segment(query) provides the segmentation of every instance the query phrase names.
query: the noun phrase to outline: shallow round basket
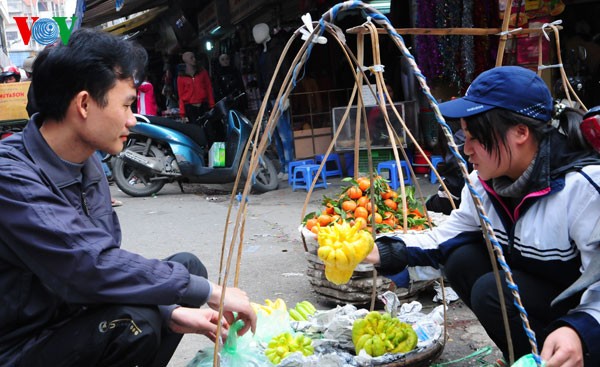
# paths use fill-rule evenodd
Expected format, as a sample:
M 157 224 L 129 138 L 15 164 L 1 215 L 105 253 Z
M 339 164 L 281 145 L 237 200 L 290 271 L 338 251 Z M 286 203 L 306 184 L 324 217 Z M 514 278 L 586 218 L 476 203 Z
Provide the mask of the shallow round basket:
M 431 365 L 436 360 L 437 360 L 442 353 L 445 345 L 444 338 L 439 338 L 441 339 L 424 348 L 408 353 L 404 355 L 394 362 L 376 365 L 379 367 L 426 367 Z

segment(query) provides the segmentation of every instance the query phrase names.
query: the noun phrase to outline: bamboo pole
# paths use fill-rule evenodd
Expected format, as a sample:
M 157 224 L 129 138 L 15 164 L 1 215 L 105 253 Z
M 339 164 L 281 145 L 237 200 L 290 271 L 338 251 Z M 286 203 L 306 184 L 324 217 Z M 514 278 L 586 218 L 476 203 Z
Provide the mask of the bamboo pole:
M 395 30 L 398 34 L 405 35 L 421 35 L 444 36 L 448 35 L 469 36 L 482 36 L 499 35 L 503 32 L 501 28 L 396 28 Z M 538 34 L 543 32 L 542 28 L 511 28 L 507 30 L 507 36 L 511 37 L 522 34 Z M 362 25 L 347 29 L 346 33 L 353 34 L 363 34 L 368 32 Z M 382 28 L 377 28 L 378 33 L 382 34 L 386 33 L 386 30 Z M 563 27 L 556 27 L 561 31 Z
M 506 2 L 506 6 L 503 19 L 502 28 L 502 32 L 500 36 L 496 60 L 496 67 L 501 66 L 503 61 L 503 57 L 508 36 L 508 31 L 511 13 L 512 7 L 512 0 Z

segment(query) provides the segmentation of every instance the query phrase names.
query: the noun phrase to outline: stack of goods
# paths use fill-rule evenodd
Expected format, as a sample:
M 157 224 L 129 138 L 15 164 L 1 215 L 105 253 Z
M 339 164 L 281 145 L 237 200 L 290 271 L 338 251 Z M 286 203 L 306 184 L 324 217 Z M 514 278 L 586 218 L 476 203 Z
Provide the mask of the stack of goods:
M 307 300 L 300 301 L 292 308 L 288 309 L 285 302 L 281 299 L 272 300 L 266 299 L 264 304 L 251 303 L 258 315 L 255 333 L 247 333 L 240 337 L 236 333 L 244 325 L 239 319 L 231 325 L 227 339 L 220 351 L 220 365 L 224 367 L 245 366 L 265 367 L 280 366 L 306 367 L 319 365 L 344 366 L 389 366 L 393 363 L 409 363 L 400 365 L 409 366 L 411 361 L 433 361 L 441 352 L 443 345 L 439 343 L 443 338 L 442 327 L 435 320 L 441 319 L 437 310 L 428 315 L 421 313 L 419 308 L 404 312 L 390 308 L 383 312 L 359 309 L 352 305 L 338 306 L 334 309 L 318 310 Z M 199 352 L 186 367 L 213 367 L 214 351 L 206 350 Z

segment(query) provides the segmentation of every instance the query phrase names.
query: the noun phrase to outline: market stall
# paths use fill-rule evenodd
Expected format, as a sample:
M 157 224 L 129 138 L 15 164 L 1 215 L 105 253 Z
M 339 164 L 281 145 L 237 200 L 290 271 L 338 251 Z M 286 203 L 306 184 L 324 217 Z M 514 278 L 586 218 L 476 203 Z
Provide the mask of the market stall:
M 316 23 L 303 18 L 305 25 L 295 32 L 285 48 L 267 91 L 269 96 L 278 72 L 286 76 L 277 96 L 278 102 L 287 99 L 314 47 L 340 47 L 351 67 L 355 84 L 346 112 L 341 118 L 325 157 L 331 153 L 348 117 L 348 111 L 355 106 L 357 110 L 354 126 L 355 177 L 347 179 L 348 184 L 337 197 L 326 200 L 318 211 L 308 212 L 309 199 L 326 160 L 320 165 L 304 204 L 300 230 L 307 255 L 307 273 L 315 290 L 324 298 L 339 304 L 335 309 L 323 310 L 304 320 L 284 320 L 295 313 L 284 313 L 280 325 L 286 329 L 270 337 L 269 341 L 255 341 L 272 364 L 302 366 L 312 363 L 311 356 L 316 355 L 320 363 L 331 354 L 343 358 L 349 352 L 348 361 L 357 365 L 414 366 L 431 362 L 442 350 L 446 340 L 444 308 L 430 318 L 438 320 L 439 332 L 436 337 L 419 334 L 419 321 L 415 318 L 403 318 L 402 307 L 375 311 L 375 301 L 386 294 L 386 284 L 372 267 L 361 264 L 373 247 L 374 238 L 387 233 L 430 230 L 435 224 L 434 215 L 427 212 L 415 197 L 423 197 L 418 186 L 409 189 L 403 184 L 396 190 L 390 190 L 386 182 L 375 174 L 368 128 L 365 128 L 366 115 L 361 94 L 367 90 L 373 95 L 383 113 L 400 181 L 404 182 L 400 161 L 408 159 L 403 143 L 405 139 L 412 142 L 436 176 L 441 179 L 394 105 L 389 99 L 382 73 L 378 34 L 386 33 L 409 62 L 452 152 L 461 162 L 460 167 L 467 185 L 471 185 L 465 163 L 459 153 L 450 129 L 441 115 L 424 77 L 400 35 L 383 15 L 363 3 L 352 1 L 336 5 Z M 231 231 L 226 227 L 223 243 L 223 284 L 227 284 L 229 275 L 233 273 L 232 262 L 236 260 L 234 286 L 237 285 L 243 242 L 243 229 L 248 206 L 249 182 L 239 194 L 231 196 L 231 209 L 236 205 L 237 211 L 234 221 L 229 211 L 227 223 L 234 223 Z M 256 131 L 272 132 L 282 112 L 278 103 L 265 120 L 266 98 L 258 112 L 252 136 L 256 145 L 250 163 L 250 173 L 256 168 L 258 155 L 264 151 L 269 143 L 268 138 L 260 138 Z M 333 23 L 340 12 L 360 8 L 366 17 L 366 22 L 352 30 L 358 34 L 356 55 L 344 41 L 342 31 Z M 478 198 L 473 196 L 491 256 L 496 256 L 509 284 L 514 285 L 510 269 L 504 260 L 504 255 Z M 298 38 L 305 41 L 288 70 L 280 70 L 281 64 L 293 41 Z M 368 175 L 359 177 L 358 154 L 361 136 L 365 137 L 368 162 Z M 534 363 L 540 363 L 535 337 L 529 328 L 526 314 L 523 308 L 523 325 L 531 341 Z M 406 330 L 405 340 L 386 343 L 382 339 L 390 340 L 384 331 L 390 322 L 389 330 Z M 398 342 L 413 338 L 411 331 L 418 335 L 413 348 L 400 348 Z M 390 121 L 392 113 L 407 135 L 401 137 Z M 500 32 L 500 46 L 510 35 L 506 20 Z M 367 38 L 370 42 L 372 65 L 364 65 Z M 328 341 L 327 333 L 334 332 L 333 344 L 314 344 L 315 339 Z M 363 339 L 356 330 L 366 327 L 367 322 L 371 331 Z M 437 347 L 435 352 L 418 346 L 426 342 Z M 214 352 L 213 364 L 219 366 L 218 343 Z M 370 300 L 370 309 L 357 309 L 353 304 L 367 304 Z M 521 307 L 518 288 L 514 287 L 515 302 Z M 367 72 L 374 73 L 375 83 L 368 83 Z M 498 265 L 492 261 L 498 282 L 500 282 Z M 268 315 L 277 314 L 267 301 Z M 496 61 L 501 66 L 503 50 Z M 375 208 L 379 205 L 384 211 L 382 216 Z M 357 207 L 363 208 L 365 212 L 358 216 Z M 543 32 L 542 28 L 530 32 L 537 32 L 541 38 Z M 505 20 L 511 16 L 509 8 L 505 14 Z M 344 339 L 343 334 L 350 331 L 350 338 Z M 396 195 L 391 201 L 383 195 Z M 238 192 L 237 181 L 233 193 Z M 312 334 L 317 329 L 321 334 Z

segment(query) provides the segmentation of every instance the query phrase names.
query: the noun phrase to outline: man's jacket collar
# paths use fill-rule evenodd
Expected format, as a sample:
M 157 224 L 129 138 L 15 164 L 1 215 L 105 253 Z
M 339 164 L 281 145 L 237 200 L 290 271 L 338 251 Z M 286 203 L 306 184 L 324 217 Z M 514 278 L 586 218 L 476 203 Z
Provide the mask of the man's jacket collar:
M 29 122 L 23 130 L 23 140 L 25 148 L 32 160 L 52 181 L 56 185 L 60 188 L 73 184 L 80 181 L 80 175 L 83 174 L 83 185 L 95 183 L 101 180 L 104 173 L 99 170 L 98 166 L 93 163 L 93 156 L 85 160 L 81 170 L 77 169 L 75 165 L 66 164 L 50 147 L 40 133 L 39 128 L 42 123 L 39 119 L 39 114 L 34 114 Z

